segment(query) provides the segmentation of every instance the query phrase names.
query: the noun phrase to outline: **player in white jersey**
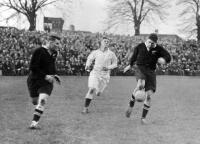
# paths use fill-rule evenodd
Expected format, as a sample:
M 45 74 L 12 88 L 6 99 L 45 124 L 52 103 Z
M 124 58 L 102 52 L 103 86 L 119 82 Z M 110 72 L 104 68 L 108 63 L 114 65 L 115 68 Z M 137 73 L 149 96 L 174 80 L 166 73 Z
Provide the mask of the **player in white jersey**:
M 110 74 L 111 70 L 117 67 L 117 58 L 114 52 L 113 52 L 108 48 L 109 46 L 109 39 L 105 37 L 103 37 L 100 48 L 91 52 L 92 53 L 88 56 L 85 68 L 88 71 L 90 71 L 90 74 L 88 80 L 88 86 L 89 88 L 87 93 L 85 97 L 85 104 L 82 113 L 88 113 L 88 108 L 92 99 L 95 94 L 98 96 L 100 96 L 100 95 L 106 87 L 109 82 L 110 78 Z M 92 70 L 91 71 L 91 66 L 94 61 L 94 65 Z

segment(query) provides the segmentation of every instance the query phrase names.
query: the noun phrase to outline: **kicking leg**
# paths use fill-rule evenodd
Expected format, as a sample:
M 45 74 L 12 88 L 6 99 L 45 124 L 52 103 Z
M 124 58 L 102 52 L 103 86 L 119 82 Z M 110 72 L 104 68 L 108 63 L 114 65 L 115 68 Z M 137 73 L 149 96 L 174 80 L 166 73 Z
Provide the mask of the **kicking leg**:
M 126 117 L 128 117 L 129 118 L 132 112 L 132 108 L 134 107 L 135 103 L 135 95 L 136 91 L 143 89 L 145 85 L 145 80 L 144 79 L 140 79 L 137 81 L 137 85 L 132 94 L 131 99 L 129 102 L 129 106 L 126 112 Z
M 41 116 L 42 116 L 44 109 L 44 107 L 47 101 L 47 99 L 49 95 L 44 93 L 40 93 L 42 94 L 39 94 L 38 104 L 36 106 L 34 113 L 32 122 L 30 126 L 31 129 L 36 129 Z

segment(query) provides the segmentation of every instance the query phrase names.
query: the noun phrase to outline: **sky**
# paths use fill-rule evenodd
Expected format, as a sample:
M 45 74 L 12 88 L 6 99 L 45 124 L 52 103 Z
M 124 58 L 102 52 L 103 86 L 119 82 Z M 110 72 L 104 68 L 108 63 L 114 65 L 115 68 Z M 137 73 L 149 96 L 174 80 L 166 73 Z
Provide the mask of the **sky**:
M 64 29 L 69 29 L 69 25 L 73 24 L 74 25 L 76 30 L 79 30 L 95 32 L 104 32 L 105 28 L 105 24 L 104 23 L 107 16 L 107 14 L 106 9 L 108 4 L 107 0 L 81 0 L 77 1 L 75 0 L 74 3 L 67 6 L 60 6 L 60 10 L 56 10 L 55 6 L 50 6 L 42 11 L 41 10 L 38 14 L 37 23 L 37 30 L 42 30 L 43 28 L 43 18 L 44 16 L 55 17 L 62 17 L 65 21 L 64 25 Z M 141 28 L 141 33 L 150 33 L 154 32 L 155 29 L 158 29 L 160 34 L 177 34 L 181 35 L 178 32 L 177 21 L 174 19 L 177 19 L 180 8 L 175 5 L 175 1 L 174 0 L 170 1 L 173 6 L 167 10 L 170 12 L 168 18 L 163 22 L 159 22 L 158 24 L 154 26 L 142 25 Z M 7 25 L 11 25 L 20 28 L 28 28 L 28 24 L 24 18 L 22 17 L 18 17 L 17 19 L 7 23 Z M 134 33 L 134 29 L 126 25 L 123 25 L 114 31 L 109 31 L 118 34 L 128 34 L 133 35 Z M 6 23 L 1 21 L 1 25 L 6 25 Z M 17 25 L 16 23 L 17 20 Z

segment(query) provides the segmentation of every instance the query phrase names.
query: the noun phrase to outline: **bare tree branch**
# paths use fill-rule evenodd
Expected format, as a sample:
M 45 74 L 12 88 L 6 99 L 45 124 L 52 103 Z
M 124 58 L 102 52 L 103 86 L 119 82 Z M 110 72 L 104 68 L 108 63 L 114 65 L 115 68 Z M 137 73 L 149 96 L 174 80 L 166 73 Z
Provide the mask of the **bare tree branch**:
M 15 11 L 19 14 L 26 16 L 27 20 L 28 20 L 30 25 L 29 30 L 35 30 L 36 26 L 36 18 L 37 14 L 36 13 L 43 8 L 49 6 L 47 5 L 52 5 L 54 3 L 62 2 L 66 4 L 68 2 L 72 2 L 72 0 L 1 0 L 0 3 L 0 8 L 7 7 L 5 8 L 11 9 Z M 13 15 L 8 17 L 8 20 L 16 16 L 14 13 Z
M 141 18 L 140 22 L 141 21 L 142 22 L 150 11 L 150 9 L 146 10 L 146 11 Z
M 181 20 L 184 25 L 181 25 L 180 28 L 182 31 L 188 32 L 186 33 L 190 34 L 194 34 L 194 31 L 196 31 L 196 34 L 198 42 L 200 42 L 200 13 L 199 9 L 200 11 L 200 1 L 198 0 L 178 0 L 177 4 L 184 7 L 184 9 L 179 15 Z
M 140 26 L 142 23 L 142 22 L 147 20 L 148 19 L 152 18 L 157 15 L 159 19 L 164 20 L 167 13 L 166 13 L 164 8 L 168 7 L 167 6 L 165 1 L 163 0 L 162 1 L 158 0 L 109 0 L 110 2 L 110 4 L 108 8 L 108 12 L 109 18 L 108 16 L 108 21 L 114 21 L 115 23 L 115 25 L 117 25 L 116 21 L 118 21 L 119 23 L 117 24 L 122 24 L 117 19 L 123 19 L 127 21 L 127 23 L 131 21 L 134 26 L 135 34 L 136 35 L 140 34 Z M 110 28 L 113 27 L 109 25 L 109 22 L 108 24 Z

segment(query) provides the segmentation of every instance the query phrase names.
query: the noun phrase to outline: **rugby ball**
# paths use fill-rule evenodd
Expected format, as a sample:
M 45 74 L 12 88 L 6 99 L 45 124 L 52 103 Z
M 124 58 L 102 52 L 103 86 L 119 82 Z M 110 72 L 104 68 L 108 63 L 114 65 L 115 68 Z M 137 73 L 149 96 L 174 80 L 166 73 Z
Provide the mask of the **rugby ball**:
M 145 91 L 143 90 L 138 90 L 137 92 L 136 90 L 135 97 L 136 101 L 139 102 L 143 102 L 145 100 L 146 94 L 145 96 Z
M 158 63 L 163 65 L 164 64 L 166 63 L 165 59 L 161 57 L 157 59 L 159 60 L 157 61 Z

